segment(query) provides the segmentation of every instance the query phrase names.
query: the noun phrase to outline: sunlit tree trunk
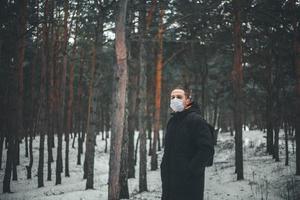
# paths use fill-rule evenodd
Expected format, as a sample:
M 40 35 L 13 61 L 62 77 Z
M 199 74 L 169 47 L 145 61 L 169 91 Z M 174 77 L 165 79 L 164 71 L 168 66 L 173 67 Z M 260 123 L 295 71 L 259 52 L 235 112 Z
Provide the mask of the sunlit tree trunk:
M 163 31 L 164 33 L 163 23 L 164 9 L 160 8 L 159 15 L 160 16 L 159 23 L 159 27 L 157 36 L 159 48 L 157 57 L 156 70 L 156 77 L 155 100 L 155 104 L 154 125 L 154 132 L 152 149 L 151 156 L 151 170 L 155 170 L 158 168 L 157 155 L 157 141 L 159 136 L 160 122 L 161 102 L 161 90 L 162 78 L 163 58 Z

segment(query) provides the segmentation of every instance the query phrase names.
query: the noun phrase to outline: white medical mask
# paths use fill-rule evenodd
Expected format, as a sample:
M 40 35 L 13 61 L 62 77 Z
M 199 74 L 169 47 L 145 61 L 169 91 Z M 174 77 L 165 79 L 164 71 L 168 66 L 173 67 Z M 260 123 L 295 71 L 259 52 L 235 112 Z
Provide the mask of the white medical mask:
M 173 110 L 176 112 L 180 112 L 184 110 L 184 104 L 182 99 L 174 98 L 175 99 L 171 99 L 170 104 L 170 106 L 172 109 Z

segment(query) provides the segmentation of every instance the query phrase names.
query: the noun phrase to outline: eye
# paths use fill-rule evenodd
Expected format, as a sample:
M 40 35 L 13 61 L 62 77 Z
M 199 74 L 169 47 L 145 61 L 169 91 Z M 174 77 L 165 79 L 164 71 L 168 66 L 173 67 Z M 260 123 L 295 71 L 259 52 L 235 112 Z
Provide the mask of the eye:
M 174 99 L 175 97 L 176 96 L 171 96 L 171 99 Z
M 182 99 L 182 96 L 178 96 L 175 98 Z

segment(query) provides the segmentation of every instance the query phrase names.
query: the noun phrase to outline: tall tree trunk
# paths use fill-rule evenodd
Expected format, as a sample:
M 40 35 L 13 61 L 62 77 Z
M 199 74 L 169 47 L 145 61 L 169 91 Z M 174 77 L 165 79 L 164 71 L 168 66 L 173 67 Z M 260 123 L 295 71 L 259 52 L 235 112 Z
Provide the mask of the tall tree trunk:
M 70 69 L 69 73 L 70 75 L 69 92 L 69 96 L 66 107 L 67 107 L 66 112 L 67 112 L 66 125 L 63 129 L 65 134 L 65 169 L 65 177 L 69 177 L 70 176 L 69 171 L 69 136 L 71 129 L 72 108 L 73 94 L 73 86 L 72 88 L 73 82 L 72 78 L 73 79 L 72 75 L 74 75 L 73 67 L 74 68 L 73 63 L 72 62 L 70 65 L 69 63 Z M 63 70 L 63 83 L 64 91 L 61 92 L 63 92 L 65 97 L 66 80 L 66 76 L 68 63 L 68 56 L 67 52 L 68 40 L 68 27 L 69 7 L 69 2 L 68 0 L 64 0 L 64 43 Z M 65 104 L 65 99 L 64 97 L 63 99 L 63 104 Z M 76 43 L 76 39 L 74 45 L 75 47 Z M 65 120 L 61 121 L 65 123 Z M 75 36 L 76 38 L 76 34 L 75 32 Z M 65 115 L 64 113 L 63 118 Z
M 232 74 L 234 94 L 234 121 L 235 131 L 236 159 L 236 164 L 237 180 L 241 180 L 244 179 L 243 172 L 243 156 L 242 125 L 242 117 L 241 113 L 243 109 L 242 108 L 242 84 L 243 80 L 242 57 L 242 46 L 241 19 L 241 15 L 240 0 L 233 0 L 233 5 L 234 27 L 234 31 L 233 29 L 234 35 L 233 37 L 234 41 L 234 64 Z
M 146 111 L 147 103 L 146 99 L 147 83 L 147 72 L 146 68 L 147 64 L 146 57 L 146 51 L 144 39 L 146 36 L 146 29 L 145 25 L 146 19 L 146 11 L 145 9 L 147 4 L 145 0 L 143 0 L 139 16 L 139 26 L 140 24 L 139 30 L 140 34 L 139 47 L 139 64 L 140 68 L 139 77 L 139 100 L 138 119 L 140 144 L 139 151 L 140 155 L 139 180 L 139 192 L 147 191 L 147 130 L 147 109 Z
M 138 73 L 138 67 L 136 62 L 131 62 L 131 64 L 129 68 L 129 77 L 128 88 L 129 86 L 128 93 L 128 113 L 129 111 L 128 118 L 128 132 L 129 136 L 128 143 L 128 178 L 135 178 L 135 173 L 134 152 L 134 148 L 135 150 L 134 142 L 136 123 L 137 102 L 138 86 L 138 76 L 137 71 Z
M 38 170 L 38 187 L 43 187 L 44 185 L 44 177 L 43 179 L 44 171 L 44 142 L 45 138 L 46 122 L 46 74 L 47 66 L 46 55 L 46 50 L 48 46 L 48 32 L 47 25 L 45 25 L 44 30 L 44 39 L 45 43 L 43 48 L 42 49 L 42 53 L 41 74 L 41 81 L 40 92 L 39 97 L 40 95 L 40 100 L 39 105 L 41 109 L 41 113 L 40 122 L 38 129 L 40 134 L 39 157 Z M 48 14 L 48 11 L 44 12 Z M 48 5 L 45 6 L 48 7 Z
M 88 107 L 87 128 L 86 148 L 85 157 L 85 165 L 87 182 L 86 183 L 86 189 L 93 189 L 94 179 L 94 166 L 95 140 L 95 129 L 96 107 L 96 99 L 94 96 L 95 94 L 93 93 L 95 76 L 96 66 L 96 42 L 95 42 L 92 53 L 91 77 L 90 79 L 89 86 Z
M 272 82 L 272 68 L 271 63 L 268 63 L 267 66 L 267 89 L 266 108 L 266 112 L 267 138 L 267 154 L 268 152 L 271 156 L 272 155 L 274 151 L 273 146 L 274 141 L 273 140 L 273 118 L 272 120 L 273 112 L 273 107 Z
M 54 85 L 54 45 L 56 42 L 56 38 L 54 34 L 54 24 L 50 24 L 49 27 L 50 31 L 49 42 L 49 49 L 48 47 L 49 55 L 49 63 L 47 67 L 48 79 L 48 111 L 47 138 L 47 156 L 48 154 L 47 163 L 47 180 L 50 181 L 52 180 L 52 162 L 54 162 L 53 154 L 52 147 L 53 149 L 55 131 L 54 130 L 54 106 L 55 102 L 54 97 L 55 94 Z M 53 20 L 54 16 L 54 3 L 55 2 L 51 1 L 50 6 L 50 20 Z
M 78 87 L 77 94 L 77 104 L 76 122 L 77 126 L 76 130 L 78 134 L 78 144 L 77 161 L 77 165 L 81 165 L 81 155 L 83 151 L 83 144 L 82 140 L 83 140 L 81 136 L 83 131 L 82 130 L 82 125 L 81 127 L 82 119 L 81 115 L 83 115 L 82 110 L 82 97 L 83 91 L 82 87 L 83 71 L 83 52 L 82 50 L 80 58 L 79 73 Z
M 17 134 L 19 138 L 23 137 L 24 136 L 23 123 L 23 106 L 24 86 L 23 79 L 24 81 L 23 73 L 25 49 L 26 24 L 27 14 L 27 0 L 20 0 L 18 3 L 19 12 L 18 19 L 18 29 L 19 37 L 17 44 L 17 64 L 18 88 L 17 109 L 17 117 L 18 127 Z
M 31 173 L 33 162 L 33 156 L 32 143 L 33 137 L 35 130 L 35 117 L 36 111 L 35 107 L 36 99 L 36 90 L 35 86 L 36 74 L 36 67 L 38 63 L 37 61 L 38 59 L 38 50 L 39 48 L 37 44 L 36 49 L 36 53 L 34 63 L 32 64 L 31 75 L 31 80 L 30 85 L 31 89 L 30 94 L 31 101 L 30 108 L 31 112 L 30 113 L 30 127 L 28 132 L 29 142 L 29 164 L 30 165 L 26 166 L 27 174 L 27 179 L 31 179 L 32 177 L 32 173 Z M 39 39 L 39 31 L 37 31 L 37 42 Z M 37 17 L 39 13 L 38 7 L 37 5 Z M 37 3 L 38 5 L 38 0 Z
M 92 58 L 91 80 L 89 85 L 88 113 L 87 124 L 87 134 L 85 159 L 86 169 L 86 176 L 87 180 L 86 185 L 86 189 L 92 189 L 94 184 L 94 158 L 96 141 L 96 137 L 98 132 L 97 128 L 97 124 L 99 116 L 97 115 L 99 112 L 97 106 L 100 104 L 96 101 L 101 98 L 99 96 L 100 92 L 99 87 L 100 87 L 99 83 L 100 75 L 101 70 L 99 64 L 97 64 L 97 55 L 98 49 L 101 55 L 102 53 L 103 31 L 103 16 L 102 7 L 100 2 L 96 1 L 95 4 L 98 9 L 97 23 L 95 29 L 95 41 L 93 49 Z
M 159 12 L 160 16 L 158 34 L 157 36 L 158 40 L 159 48 L 157 57 L 156 70 L 156 78 L 155 99 L 155 104 L 154 125 L 154 132 L 152 149 L 151 162 L 151 170 L 155 170 L 158 168 L 157 155 L 157 150 L 156 152 L 157 146 L 157 141 L 159 136 L 160 122 L 161 102 L 161 90 L 162 78 L 163 58 L 163 31 L 164 33 L 163 23 L 164 9 L 160 8 Z
M 296 94 L 296 108 L 299 108 L 294 110 L 296 110 L 295 128 L 296 148 L 296 175 L 300 175 L 300 108 L 300 58 L 300 31 L 299 18 L 296 14 L 297 11 L 296 6 L 296 0 L 292 0 L 293 6 L 293 11 L 294 17 L 293 21 L 294 33 L 294 62 L 296 73 L 296 88 L 295 86 Z
M 40 119 L 40 123 L 38 124 L 38 128 L 40 136 L 39 152 L 38 171 L 38 187 L 43 187 L 44 185 L 44 145 L 46 130 L 47 123 L 46 112 L 47 111 L 46 104 L 47 97 L 46 95 L 47 79 L 46 74 L 47 76 L 47 70 L 49 58 L 48 50 L 49 46 L 49 27 L 47 23 L 47 21 L 45 21 L 43 25 L 43 45 L 41 48 L 41 72 L 40 70 L 41 76 L 40 74 L 41 79 L 40 88 L 39 99 Z M 49 4 L 48 0 L 45 3 L 44 14 L 46 20 L 49 15 Z
M 17 180 L 17 166 L 19 162 L 19 140 L 24 136 L 23 117 L 23 106 L 24 86 L 23 67 L 24 63 L 25 47 L 26 28 L 27 2 L 26 0 L 21 0 L 17 2 L 18 14 L 18 23 L 17 30 L 18 34 L 16 58 L 17 62 L 16 64 L 17 72 L 17 94 L 18 98 L 16 98 L 17 109 L 16 112 L 16 118 L 17 134 L 15 140 L 16 140 L 15 147 L 18 148 L 14 150 L 13 169 L 13 180 Z
M 76 20 L 75 25 L 75 31 L 74 35 L 75 35 L 73 47 L 72 46 L 71 62 L 69 66 L 69 93 L 67 107 L 67 123 L 65 135 L 65 141 L 66 145 L 65 154 L 65 175 L 66 177 L 70 177 L 69 168 L 69 136 L 73 131 L 74 133 L 74 137 L 72 146 L 74 149 L 75 136 L 76 136 L 75 132 L 72 127 L 73 127 L 73 108 L 74 88 L 74 61 L 76 53 L 77 40 L 78 28 L 78 20 Z M 76 17 L 78 17 L 79 1 L 77 2 L 76 11 Z M 67 7 L 66 10 L 68 9 Z
M 66 149 L 65 150 L 65 175 L 66 177 L 70 177 L 69 170 L 69 135 L 72 131 L 72 127 L 73 109 L 73 93 L 74 75 L 74 63 L 70 64 L 69 75 L 70 76 L 69 81 L 69 95 L 67 107 L 67 126 L 65 136 Z M 75 136 L 74 137 L 75 139 Z
M 59 119 L 61 119 L 57 122 L 59 123 L 59 128 L 57 136 L 58 138 L 57 150 L 56 169 L 56 185 L 61 184 L 61 174 L 63 171 L 62 150 L 62 136 L 64 131 L 65 133 L 64 121 L 65 123 L 65 97 L 66 79 L 66 75 L 68 60 L 67 48 L 68 40 L 68 27 L 69 7 L 69 2 L 68 0 L 64 0 L 64 25 L 63 40 L 63 44 L 62 48 L 63 52 L 63 60 L 61 72 L 60 76 L 61 80 L 60 85 L 60 92 L 59 104 L 60 108 Z
M 119 177 L 120 171 L 121 151 L 123 136 L 124 125 L 125 107 L 125 99 L 127 84 L 127 55 L 126 40 L 125 33 L 127 6 L 128 0 L 121 0 L 119 3 L 119 11 L 116 23 L 116 39 L 115 44 L 117 63 L 114 67 L 114 78 L 113 105 L 112 107 L 115 108 L 112 113 L 112 122 L 110 154 L 109 167 L 109 175 L 108 196 L 108 200 L 118 200 L 120 193 Z

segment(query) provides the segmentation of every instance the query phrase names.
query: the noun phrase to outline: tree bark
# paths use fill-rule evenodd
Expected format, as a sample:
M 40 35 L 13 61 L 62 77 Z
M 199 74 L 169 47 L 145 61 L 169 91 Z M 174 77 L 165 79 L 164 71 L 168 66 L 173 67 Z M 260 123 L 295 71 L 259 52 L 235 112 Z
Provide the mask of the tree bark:
M 12 167 L 13 163 L 14 143 L 13 136 L 11 135 L 7 137 L 8 143 L 7 155 L 5 171 L 3 183 L 3 193 L 11 193 L 10 187 L 11 177 Z
M 81 115 L 83 115 L 81 107 L 82 107 L 82 101 L 83 91 L 82 87 L 83 71 L 83 50 L 81 53 L 80 59 L 81 57 L 79 68 L 79 78 L 78 83 L 77 98 L 76 102 L 77 106 L 76 120 L 77 127 L 76 130 L 78 134 L 78 144 L 77 161 L 77 165 L 81 165 L 81 154 L 83 151 L 83 144 L 82 140 L 83 140 L 81 136 L 83 131 L 82 132 L 81 122 L 82 124 L 82 119 Z
M 300 58 L 300 31 L 299 18 L 296 13 L 297 12 L 296 5 L 296 0 L 292 0 L 294 19 L 293 18 L 294 38 L 293 37 L 294 44 L 293 42 L 294 48 L 293 47 L 294 53 L 294 61 L 296 76 L 296 85 L 295 89 L 296 93 L 296 108 L 295 128 L 296 148 L 296 175 L 300 175 L 300 108 Z
M 86 150 L 85 155 L 85 159 L 86 179 L 87 177 L 86 185 L 86 189 L 93 189 L 94 179 L 94 162 L 95 144 L 94 146 L 95 140 L 95 128 L 96 106 L 96 99 L 94 96 L 95 94 L 93 93 L 95 76 L 96 66 L 96 43 L 95 43 L 93 48 L 92 55 L 91 76 L 89 84 L 88 108 L 87 127 Z
M 40 135 L 39 155 L 38 172 L 38 187 L 43 187 L 44 185 L 44 177 L 43 179 L 44 171 L 44 147 L 46 120 L 46 73 L 47 65 L 46 58 L 45 49 L 47 49 L 47 43 L 45 43 L 45 45 L 42 50 L 42 55 L 41 74 L 41 79 L 40 96 L 40 100 L 39 105 L 41 109 L 41 111 L 40 124 L 38 128 Z M 47 38 L 47 33 L 44 33 L 45 41 L 47 41 L 46 36 Z M 47 31 L 47 28 L 45 28 L 44 31 Z
M 285 166 L 288 166 L 289 164 L 289 153 L 288 144 L 289 146 L 288 141 L 288 125 L 287 120 L 284 124 L 285 141 Z
M 128 143 L 129 137 L 127 127 L 128 129 L 127 118 L 125 115 L 125 123 L 124 126 L 122 146 L 121 159 L 120 178 L 120 199 L 129 199 L 128 179 Z M 126 115 L 128 114 L 124 114 Z
M 69 2 L 70 1 L 66 0 L 64 2 L 64 22 L 63 43 L 62 49 L 63 53 L 63 60 L 61 72 L 60 76 L 61 80 L 60 85 L 60 99 L 59 97 L 60 103 L 59 101 L 61 110 L 60 108 L 59 118 L 60 120 L 58 121 L 59 125 L 57 137 L 58 137 L 56 167 L 56 185 L 61 184 L 61 174 L 63 171 L 62 150 L 62 136 L 65 131 L 64 123 L 65 121 L 65 97 L 66 79 L 66 75 L 68 60 L 67 48 L 68 40 L 68 27 L 69 7 Z
M 267 65 L 267 90 L 266 107 L 266 111 L 267 135 L 267 154 L 268 152 L 271 156 L 274 152 L 273 145 L 274 144 L 273 135 L 273 122 L 272 118 L 273 114 L 273 104 L 272 85 L 272 68 L 271 63 L 268 62 Z
M 240 0 L 234 0 L 233 3 L 234 28 L 233 32 L 234 36 L 233 35 L 234 43 L 234 64 L 232 74 L 234 94 L 234 118 L 235 134 L 236 156 L 236 164 L 237 180 L 241 180 L 244 179 L 243 172 L 243 156 L 242 125 L 242 117 L 241 113 L 243 109 L 242 108 L 242 84 L 243 80 L 242 61 L 242 46 L 241 19 L 241 15 Z
M 127 85 L 127 55 L 126 40 L 125 33 L 127 6 L 128 0 L 121 0 L 119 3 L 119 11 L 116 23 L 116 39 L 115 44 L 117 63 L 114 67 L 114 82 L 113 101 L 112 99 L 114 109 L 112 113 L 111 145 L 110 149 L 109 172 L 108 200 L 118 200 L 120 193 L 119 176 L 120 172 L 121 148 L 123 137 L 124 124 L 125 108 L 125 97 Z
M 145 25 L 146 19 L 146 11 L 145 9 L 147 4 L 145 0 L 143 0 L 139 16 L 139 22 L 140 26 L 139 28 L 140 36 L 139 34 L 140 39 L 139 44 L 139 64 L 140 68 L 139 75 L 139 97 L 138 122 L 139 128 L 138 126 L 140 143 L 139 150 L 140 157 L 139 178 L 139 192 L 147 191 L 147 130 L 147 109 L 146 111 L 147 103 L 146 99 L 147 95 L 146 93 L 147 89 L 147 70 L 146 72 L 147 63 L 145 43 L 143 39 L 146 37 L 146 29 Z
M 158 35 L 157 34 L 159 48 L 157 57 L 156 70 L 156 78 L 155 99 L 155 105 L 154 126 L 154 132 L 152 149 L 151 156 L 151 170 L 155 170 L 158 168 L 157 155 L 157 141 L 159 136 L 160 122 L 161 102 L 161 90 L 162 78 L 163 58 L 163 31 L 164 33 L 163 23 L 164 9 L 160 8 L 159 12 L 160 16 L 159 24 Z
M 128 94 L 128 113 L 129 111 L 128 118 L 128 132 L 129 136 L 128 143 L 128 178 L 135 178 L 135 173 L 134 152 L 134 148 L 135 150 L 134 142 L 136 123 L 136 116 L 137 118 L 136 112 L 137 112 L 136 108 L 137 104 L 138 84 L 138 76 L 137 72 L 138 70 L 137 63 L 133 62 L 132 62 L 129 69 L 129 80 L 128 84 L 129 89 Z

